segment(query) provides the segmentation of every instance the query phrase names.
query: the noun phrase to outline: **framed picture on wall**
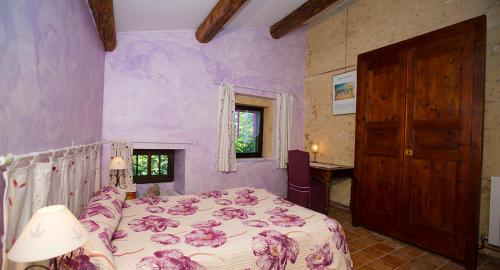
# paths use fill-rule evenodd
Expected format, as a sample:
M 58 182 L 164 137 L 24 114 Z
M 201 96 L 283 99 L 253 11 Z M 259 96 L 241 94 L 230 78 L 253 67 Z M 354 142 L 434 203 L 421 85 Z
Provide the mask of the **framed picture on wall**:
M 357 77 L 357 71 L 356 70 L 332 76 L 333 98 L 333 115 L 352 114 L 356 112 L 356 91 L 357 87 L 356 83 Z

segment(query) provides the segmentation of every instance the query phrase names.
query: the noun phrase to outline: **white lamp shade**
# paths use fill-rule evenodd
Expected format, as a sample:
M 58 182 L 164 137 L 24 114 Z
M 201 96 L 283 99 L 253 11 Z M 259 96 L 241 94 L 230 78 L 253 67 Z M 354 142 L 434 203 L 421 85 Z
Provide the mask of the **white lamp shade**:
M 89 237 L 89 233 L 76 217 L 63 205 L 53 205 L 40 209 L 34 214 L 21 233 L 10 250 L 7 255 L 8 259 L 15 262 L 36 262 L 53 258 L 74 250 L 85 244 Z
M 118 170 L 127 169 L 126 164 L 123 158 L 121 157 L 114 157 L 111 162 L 109 168 L 109 169 L 114 170 Z
M 319 150 L 319 143 L 315 142 L 313 142 L 311 146 L 311 149 L 313 153 L 317 153 Z

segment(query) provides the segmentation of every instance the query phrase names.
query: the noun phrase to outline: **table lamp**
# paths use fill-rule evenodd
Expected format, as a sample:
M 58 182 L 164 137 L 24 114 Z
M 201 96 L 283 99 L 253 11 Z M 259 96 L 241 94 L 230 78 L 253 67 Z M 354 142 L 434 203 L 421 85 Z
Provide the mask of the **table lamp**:
M 122 186 L 120 182 L 120 179 L 125 175 L 124 173 L 120 174 L 120 171 L 123 170 L 127 169 L 126 163 L 122 157 L 113 157 L 109 167 L 110 171 L 113 170 L 117 171 L 116 172 L 116 175 L 110 174 L 110 176 L 111 178 L 116 177 L 116 178 L 115 186 L 118 186 L 123 189 L 127 188 L 126 184 L 125 184 Z
M 313 162 L 316 162 L 317 152 L 318 154 L 319 148 L 319 143 L 317 142 L 313 142 L 311 146 L 311 149 L 314 154 Z
M 52 205 L 38 210 L 31 218 L 24 228 L 7 255 L 8 259 L 12 261 L 25 263 L 30 262 L 37 262 L 46 260 L 50 260 L 49 267 L 41 265 L 32 265 L 26 268 L 41 267 L 47 269 L 53 264 L 55 269 L 57 269 L 57 264 L 56 257 L 60 256 L 69 252 L 73 251 L 86 243 L 89 237 L 89 233 L 76 217 L 63 205 Z

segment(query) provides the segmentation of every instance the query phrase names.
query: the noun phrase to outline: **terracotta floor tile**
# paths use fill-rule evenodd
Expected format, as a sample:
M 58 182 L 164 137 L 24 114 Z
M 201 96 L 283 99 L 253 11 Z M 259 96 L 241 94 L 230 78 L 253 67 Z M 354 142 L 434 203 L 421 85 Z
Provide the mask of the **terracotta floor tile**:
M 449 261 L 449 259 L 433 253 L 431 252 L 427 252 L 420 256 L 419 258 L 432 264 L 438 267 L 442 266 L 443 265 Z
M 358 270 L 376 270 L 378 269 L 373 269 L 373 268 L 367 265 L 363 265 L 365 266 L 361 266 L 360 268 L 355 268 L 356 270 L 360 269 Z
M 362 238 L 362 236 L 351 234 L 348 232 L 346 232 L 346 237 L 348 241 L 360 240 L 358 239 Z
M 464 266 L 451 262 L 449 262 L 442 266 L 443 267 L 437 268 L 440 270 L 465 270 L 465 268 Z
M 351 258 L 353 262 L 355 270 L 358 267 L 362 266 L 372 261 L 365 253 L 360 252 L 356 252 L 356 253 L 351 254 Z
M 360 232 L 358 232 L 352 229 L 348 229 L 344 228 L 344 232 L 346 233 L 347 237 L 353 240 L 361 238 L 366 236 L 367 235 Z
M 371 246 L 359 252 L 365 253 L 366 256 L 372 260 L 378 259 L 378 258 L 387 253 L 379 249 L 374 246 Z
M 343 217 L 345 218 L 341 218 L 342 222 L 342 223 L 351 224 L 352 224 L 352 219 L 349 217 Z
M 485 262 L 478 267 L 479 270 L 491 270 L 495 269 L 496 270 L 500 269 L 500 258 L 498 258 L 490 256 Z
M 480 253 L 478 255 L 477 261 L 477 265 L 479 266 L 486 262 L 488 259 L 490 257 L 484 254 Z
M 389 246 L 393 248 L 393 249 L 397 249 L 405 245 L 408 245 L 398 240 L 394 239 L 389 239 L 383 242 L 384 244 Z
M 396 249 L 388 245 L 384 242 L 383 242 L 375 245 L 374 246 L 374 247 L 385 253 L 391 252 L 395 250 Z
M 488 257 L 487 262 L 492 263 L 492 264 L 500 266 L 500 257 L 489 256 L 489 259 Z
M 367 236 L 359 238 L 357 240 L 365 243 L 366 245 L 371 246 L 378 244 L 379 242 Z
M 399 249 L 400 252 L 404 252 L 409 254 L 410 255 L 414 256 L 418 256 L 424 253 L 425 252 L 421 249 L 413 246 L 407 245 L 406 245 Z
M 377 233 L 371 233 L 373 234 L 369 234 L 367 237 L 372 239 L 378 242 L 381 242 L 387 240 L 388 238 Z
M 396 250 L 389 255 L 391 255 L 396 257 L 402 261 L 405 262 L 409 262 L 415 259 L 416 257 L 417 256 L 408 253 L 404 251 L 398 250 Z
M 368 264 L 368 266 L 377 270 L 391 270 L 397 268 L 393 266 L 389 264 L 388 264 L 383 261 L 379 259 L 377 260 L 372 262 Z
M 412 261 L 399 267 L 398 270 L 433 270 L 438 268 L 434 265 L 428 262 L 422 260 L 416 259 Z
M 349 249 L 352 251 L 355 251 L 364 249 L 368 247 L 369 245 L 365 242 L 358 239 L 356 240 L 355 240 L 348 242 Z
M 369 230 L 362 227 L 352 227 L 355 232 L 361 235 L 366 236 L 372 233 L 372 231 L 369 231 Z
M 356 270 L 385 270 L 389 269 L 406 270 L 432 270 L 436 269 L 443 270 L 465 270 L 464 266 L 447 258 L 400 241 L 391 237 L 385 236 L 362 227 L 356 227 L 352 226 L 351 212 L 335 207 L 331 207 L 330 216 L 341 223 L 345 231 L 351 253 L 351 257 Z M 478 257 L 478 270 L 500 270 L 500 259 L 480 253 Z
M 381 259 L 382 261 L 395 267 L 398 267 L 408 261 L 406 261 L 399 257 L 392 254 L 390 254 L 383 256 Z
M 500 269 L 500 265 L 491 263 L 488 261 L 487 261 L 478 268 L 480 270 L 496 270 Z

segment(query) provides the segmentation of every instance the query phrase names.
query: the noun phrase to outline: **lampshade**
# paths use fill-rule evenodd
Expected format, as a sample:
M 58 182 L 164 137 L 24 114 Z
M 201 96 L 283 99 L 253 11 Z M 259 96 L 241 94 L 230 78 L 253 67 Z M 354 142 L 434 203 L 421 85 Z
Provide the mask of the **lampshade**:
M 126 169 L 126 164 L 123 158 L 121 157 L 114 157 L 111 162 L 109 168 L 109 169 L 114 170 L 119 170 Z
M 31 218 L 23 230 L 8 253 L 8 259 L 15 262 L 35 262 L 54 258 L 76 249 L 85 244 L 89 237 L 89 233 L 76 217 L 63 205 L 52 205 L 38 210 Z
M 313 142 L 311 146 L 311 149 L 313 153 L 317 153 L 319 150 L 319 143 L 317 142 Z

